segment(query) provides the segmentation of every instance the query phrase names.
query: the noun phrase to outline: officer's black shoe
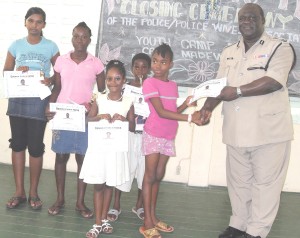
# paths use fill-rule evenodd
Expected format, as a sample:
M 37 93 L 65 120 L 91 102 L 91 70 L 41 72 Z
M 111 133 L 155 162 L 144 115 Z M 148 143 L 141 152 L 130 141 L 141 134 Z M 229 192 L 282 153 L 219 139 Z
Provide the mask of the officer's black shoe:
M 253 236 L 247 233 L 243 233 L 245 234 L 235 237 L 238 238 L 262 238 L 259 236 Z
M 225 231 L 219 235 L 219 238 L 238 238 L 242 237 L 244 238 L 244 236 L 245 232 L 229 226 L 230 227 L 227 227 Z

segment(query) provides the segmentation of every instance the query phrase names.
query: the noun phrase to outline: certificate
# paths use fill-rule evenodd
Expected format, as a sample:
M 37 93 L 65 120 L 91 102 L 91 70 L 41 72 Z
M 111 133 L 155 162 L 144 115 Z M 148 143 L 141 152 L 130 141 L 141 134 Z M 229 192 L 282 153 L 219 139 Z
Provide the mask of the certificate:
M 53 130 L 61 130 L 76 131 L 85 132 L 85 107 L 82 105 L 74 104 L 54 103 L 50 103 L 50 110 L 51 112 L 55 112 L 55 116 L 54 117 L 50 122 L 50 128 Z
M 101 120 L 97 122 L 88 122 L 88 137 L 89 145 L 88 147 L 89 151 L 97 152 L 101 153 L 102 152 L 112 151 L 117 152 L 128 152 L 128 136 L 129 122 L 117 121 L 110 123 L 106 120 Z
M 39 97 L 43 99 L 51 94 L 51 92 L 49 88 L 40 82 L 44 79 L 40 71 L 28 71 L 24 72 L 20 71 L 4 71 L 4 85 L 3 83 L 4 91 L 4 97 L 8 98 L 31 97 Z
M 195 88 L 192 91 L 192 95 L 193 97 L 190 102 L 191 103 L 201 98 L 206 97 L 216 97 L 220 94 L 221 90 L 225 87 L 227 83 L 227 79 L 225 78 L 221 78 L 219 79 L 215 79 L 207 81 L 199 85 Z
M 131 97 L 134 99 L 134 107 L 135 113 L 136 115 L 140 115 L 144 117 L 148 117 L 150 113 L 150 111 L 148 105 L 144 100 L 143 94 L 142 92 L 142 88 L 135 87 L 130 85 L 126 85 L 124 90 L 123 95 Z

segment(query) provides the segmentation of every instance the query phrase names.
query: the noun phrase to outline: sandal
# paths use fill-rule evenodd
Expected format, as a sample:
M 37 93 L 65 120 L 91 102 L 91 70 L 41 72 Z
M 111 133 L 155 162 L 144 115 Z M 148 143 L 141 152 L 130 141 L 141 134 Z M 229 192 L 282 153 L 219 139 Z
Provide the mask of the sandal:
M 64 204 L 60 205 L 57 205 L 55 204 L 51 206 L 48 210 L 48 214 L 52 215 L 54 216 L 59 214 L 64 207 Z
M 121 210 L 119 211 L 115 209 L 110 209 L 107 214 L 107 220 L 113 222 L 117 220 L 118 220 L 119 215 L 121 214 Z
M 42 208 L 43 203 L 38 196 L 36 197 L 30 197 L 28 198 L 28 202 L 30 205 L 31 209 L 36 210 L 38 210 Z
M 27 198 L 25 197 L 19 196 L 15 196 L 17 197 L 11 197 L 6 204 L 6 206 L 8 209 L 12 209 L 16 208 L 21 204 L 25 203 L 27 200 Z
M 158 232 L 156 228 L 147 229 L 147 231 L 144 226 L 143 226 L 139 228 L 139 232 L 146 238 L 162 238 L 162 237 L 159 232 Z
M 94 214 L 93 211 L 92 212 L 89 208 L 85 207 L 86 208 L 82 209 L 75 208 L 75 211 L 79 213 L 83 218 L 88 218 L 86 219 L 92 218 Z
M 133 207 L 132 210 L 133 213 L 136 214 L 139 219 L 144 220 L 144 208 L 142 207 L 138 209 L 135 208 L 137 207 Z
M 105 234 L 109 234 L 113 233 L 113 228 L 109 222 L 107 221 L 109 220 L 104 220 L 106 219 L 102 220 L 101 230 L 102 230 L 101 232 Z
M 97 238 L 100 233 L 102 230 L 102 225 L 100 225 L 94 224 L 92 229 L 91 229 L 86 233 L 86 237 L 89 238 Z
M 159 221 L 155 226 L 156 229 L 160 231 L 170 233 L 174 231 L 174 227 L 171 226 L 161 221 Z

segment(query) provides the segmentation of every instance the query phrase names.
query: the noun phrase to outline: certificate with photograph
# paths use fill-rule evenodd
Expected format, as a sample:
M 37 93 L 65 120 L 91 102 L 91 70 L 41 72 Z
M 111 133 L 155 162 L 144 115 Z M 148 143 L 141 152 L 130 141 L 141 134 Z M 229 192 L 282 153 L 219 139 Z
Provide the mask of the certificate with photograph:
M 54 103 L 50 103 L 50 110 L 51 112 L 55 112 L 55 116 L 54 117 L 50 122 L 50 128 L 53 130 L 61 130 L 76 131 L 85 132 L 85 107 L 82 105 L 74 104 Z
M 42 99 L 51 94 L 51 92 L 49 88 L 40 82 L 44 79 L 40 71 L 28 71 L 24 72 L 20 71 L 5 71 L 3 72 L 4 80 L 4 96 L 7 98 L 31 97 L 39 97 Z M 45 90 L 43 89 L 47 89 L 47 95 L 45 95 Z
M 123 95 L 128 96 L 133 98 L 134 102 L 134 107 L 135 113 L 136 115 L 140 115 L 144 117 L 148 117 L 150 113 L 150 111 L 148 105 L 144 100 L 143 94 L 142 92 L 142 88 L 135 87 L 130 85 L 126 85 L 124 91 Z
M 101 120 L 97 122 L 88 122 L 88 140 L 94 142 L 89 144 L 89 151 L 95 152 L 99 152 L 99 153 L 108 151 L 123 152 L 128 152 L 128 138 L 129 122 L 117 121 L 110 123 L 106 120 Z
M 216 97 L 220 94 L 221 90 L 225 87 L 227 83 L 227 79 L 225 78 L 221 78 L 219 79 L 215 79 L 207 81 L 199 85 L 195 88 L 192 90 L 192 94 L 193 98 L 191 99 L 190 103 L 195 101 L 201 98 L 210 97 Z

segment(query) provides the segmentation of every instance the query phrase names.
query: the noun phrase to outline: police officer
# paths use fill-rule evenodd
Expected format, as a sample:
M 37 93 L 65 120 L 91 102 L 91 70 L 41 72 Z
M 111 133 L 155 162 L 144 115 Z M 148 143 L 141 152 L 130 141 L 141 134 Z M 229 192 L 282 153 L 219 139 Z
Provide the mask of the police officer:
M 288 75 L 293 63 L 294 56 L 292 47 L 287 43 L 273 38 L 266 33 L 264 27 L 265 19 L 263 10 L 258 4 L 248 3 L 241 8 L 238 14 L 239 29 L 242 36 L 239 42 L 224 49 L 221 55 L 217 78 L 227 77 L 227 85 L 217 98 L 208 98 L 200 111 L 201 125 L 208 123 L 214 108 L 223 100 L 223 112 L 224 116 L 223 127 L 223 140 L 227 148 L 226 168 L 228 189 L 232 210 L 229 226 L 218 238 L 264 238 L 268 235 L 277 213 L 279 207 L 281 191 L 284 183 L 287 171 L 293 134 L 292 120 L 290 110 L 288 91 L 286 86 Z

